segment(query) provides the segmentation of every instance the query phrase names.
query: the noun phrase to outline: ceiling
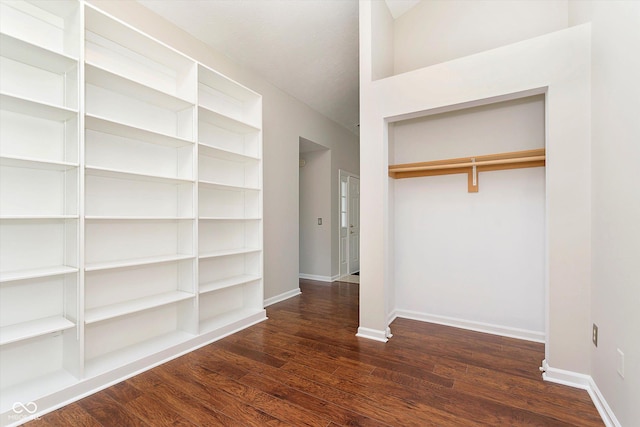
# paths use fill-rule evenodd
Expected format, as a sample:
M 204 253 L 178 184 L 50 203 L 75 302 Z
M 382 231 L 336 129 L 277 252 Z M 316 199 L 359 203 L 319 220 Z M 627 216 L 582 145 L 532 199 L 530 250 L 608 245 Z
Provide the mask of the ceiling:
M 243 66 L 248 67 L 274 85 L 358 135 L 359 111 L 358 8 L 358 0 L 137 0 L 143 5 Z M 395 19 L 420 1 L 418 0 L 385 0 Z

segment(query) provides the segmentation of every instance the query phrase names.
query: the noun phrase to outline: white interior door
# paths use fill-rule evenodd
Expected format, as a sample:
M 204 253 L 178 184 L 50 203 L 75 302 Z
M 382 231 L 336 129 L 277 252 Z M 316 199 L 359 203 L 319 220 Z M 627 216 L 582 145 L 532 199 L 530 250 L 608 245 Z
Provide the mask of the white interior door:
M 350 275 L 359 271 L 359 244 L 360 228 L 359 224 L 360 214 L 360 193 L 359 178 L 352 176 L 348 176 L 348 217 L 349 221 L 348 258 L 348 269 Z
M 348 261 L 348 240 L 349 236 L 348 207 L 348 188 L 349 184 L 348 179 L 348 175 L 340 171 L 340 233 L 339 242 L 340 246 L 339 253 L 339 273 L 340 277 L 344 276 L 349 274 Z

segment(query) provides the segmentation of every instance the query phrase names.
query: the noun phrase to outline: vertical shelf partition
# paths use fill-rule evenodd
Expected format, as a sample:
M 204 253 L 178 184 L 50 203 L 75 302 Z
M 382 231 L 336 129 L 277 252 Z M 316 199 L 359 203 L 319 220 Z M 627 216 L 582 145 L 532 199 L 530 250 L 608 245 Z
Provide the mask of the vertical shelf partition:
M 33 402 L 40 413 L 266 318 L 263 306 L 261 96 L 81 0 L 0 0 L 0 122 L 0 414 L 0 426 L 26 421 L 12 412 L 13 402 Z

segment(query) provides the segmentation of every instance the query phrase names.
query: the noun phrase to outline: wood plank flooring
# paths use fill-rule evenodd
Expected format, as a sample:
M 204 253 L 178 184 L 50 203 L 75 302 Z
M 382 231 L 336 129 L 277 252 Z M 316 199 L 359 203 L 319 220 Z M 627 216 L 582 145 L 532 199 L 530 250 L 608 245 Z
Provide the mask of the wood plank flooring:
M 330 284 L 301 280 L 302 295 L 268 307 L 268 320 L 83 399 L 31 422 L 30 426 L 257 426 L 499 426 L 603 426 L 602 422 L 586 391 L 542 381 L 538 368 L 544 355 L 544 345 L 398 318 L 392 325 L 393 338 L 386 344 L 355 337 L 358 321 L 358 284 L 338 282 Z

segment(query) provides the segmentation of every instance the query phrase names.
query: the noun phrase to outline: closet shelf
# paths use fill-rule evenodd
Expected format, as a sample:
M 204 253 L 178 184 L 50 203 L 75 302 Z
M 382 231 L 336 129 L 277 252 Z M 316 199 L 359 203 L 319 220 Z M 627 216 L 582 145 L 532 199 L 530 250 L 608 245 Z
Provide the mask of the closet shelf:
M 460 158 L 425 162 L 390 165 L 388 169 L 390 178 L 398 179 L 463 173 L 468 175 L 468 192 L 478 192 L 478 173 L 490 171 L 537 167 L 544 167 L 546 162 L 545 149 L 529 150 Z

